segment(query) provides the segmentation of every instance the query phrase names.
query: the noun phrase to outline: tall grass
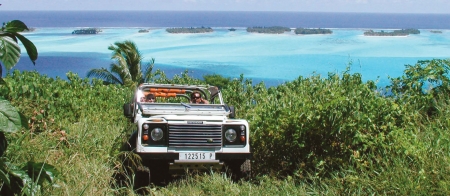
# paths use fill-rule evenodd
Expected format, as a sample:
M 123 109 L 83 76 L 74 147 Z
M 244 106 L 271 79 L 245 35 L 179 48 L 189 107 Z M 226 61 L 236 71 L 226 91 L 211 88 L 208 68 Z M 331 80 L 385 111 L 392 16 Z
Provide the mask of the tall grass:
M 58 186 L 44 186 L 40 195 L 135 195 L 139 194 L 156 195 L 450 195 L 450 132 L 449 87 L 444 85 L 447 71 L 437 77 L 432 75 L 441 62 L 446 65 L 447 61 L 434 61 L 409 67 L 404 78 L 393 79 L 392 96 L 379 94 L 373 82 L 362 82 L 360 74 L 331 74 L 327 77 L 315 76 L 307 78 L 299 78 L 276 87 L 266 88 L 263 83 L 255 84 L 243 77 L 225 82 L 222 91 L 228 103 L 237 107 L 237 117 L 248 119 L 250 123 L 252 148 L 254 155 L 252 162 L 253 175 L 250 180 L 235 182 L 224 173 L 212 172 L 182 176 L 163 186 L 145 187 L 141 190 L 133 190 L 132 174 L 119 185 L 113 177 L 121 166 L 120 156 L 126 156 L 119 149 L 131 132 L 132 126 L 122 115 L 121 107 L 130 97 L 132 90 L 117 86 L 104 86 L 97 81 L 92 83 L 71 74 L 69 81 L 55 80 L 33 73 L 16 73 L 5 78 L 9 85 L 0 89 L 13 104 L 34 124 L 21 132 L 8 135 L 9 146 L 6 154 L 14 164 L 19 165 L 29 160 L 43 161 L 56 167 L 62 173 L 56 181 Z M 170 80 L 163 75 L 154 81 L 170 83 L 203 83 L 185 74 Z M 431 78 L 444 78 L 435 89 L 425 90 L 419 81 Z
M 57 167 L 61 173 L 61 179 L 58 180 L 59 188 L 51 187 L 47 187 L 45 191 L 51 195 L 78 195 L 83 193 L 85 195 L 102 195 L 110 191 L 109 185 L 113 170 L 112 159 L 112 151 L 117 143 L 116 139 L 122 136 L 123 126 L 111 121 L 101 122 L 103 121 L 92 122 L 91 118 L 88 117 L 80 119 L 78 123 L 64 123 L 64 130 L 53 132 L 51 131 L 39 133 L 29 133 L 13 135 L 12 141 L 16 141 L 10 146 L 18 146 L 9 148 L 8 154 L 15 154 L 11 158 L 13 162 L 21 163 L 31 158 L 37 160 L 42 160 Z

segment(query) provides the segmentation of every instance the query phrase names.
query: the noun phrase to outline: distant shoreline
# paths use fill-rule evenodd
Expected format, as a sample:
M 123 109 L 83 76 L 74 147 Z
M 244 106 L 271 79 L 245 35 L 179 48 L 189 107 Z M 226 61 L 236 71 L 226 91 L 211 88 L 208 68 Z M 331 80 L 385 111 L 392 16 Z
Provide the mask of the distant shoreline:
M 18 19 L 24 21 L 28 26 L 37 28 L 46 27 L 99 27 L 103 28 L 110 27 L 191 27 L 191 26 L 226 27 L 243 28 L 257 26 L 281 26 L 295 28 L 323 28 L 332 29 L 336 28 L 385 29 L 399 29 L 406 28 L 429 29 L 450 29 L 450 14 L 427 14 L 359 13 L 297 12 L 260 12 L 238 11 L 1 11 L 0 16 L 4 22 Z M 137 17 L 146 20 L 135 20 Z
M 104 27 L 99 26 L 94 28 L 103 29 L 135 29 L 140 30 L 138 29 L 154 30 L 170 28 L 175 28 L 173 27 L 150 27 L 146 26 L 124 27 Z M 90 28 L 90 26 L 85 26 L 63 27 L 37 27 L 29 26 L 30 30 L 32 27 L 33 31 L 25 32 L 25 31 L 21 33 L 32 33 L 37 30 L 42 29 L 75 29 L 86 28 Z M 375 30 L 383 30 L 390 31 L 400 29 L 398 28 L 324 28 L 322 29 L 341 30 L 355 30 L 366 31 L 370 29 Z M 225 26 L 221 27 L 211 27 L 212 29 L 217 30 L 229 31 L 228 29 L 233 28 L 237 31 L 241 30 L 245 31 L 247 27 L 234 27 Z M 428 29 L 420 29 L 418 30 L 431 31 L 442 31 L 441 33 L 446 31 L 450 31 L 450 29 L 443 29 L 432 28 Z M 294 30 L 295 30 L 295 27 L 288 27 Z
M 201 34 L 208 33 L 227 32 L 232 33 L 245 32 L 251 34 L 281 35 L 304 36 L 322 35 L 325 36 L 333 34 L 314 33 L 310 34 L 295 34 L 295 29 L 291 29 L 291 31 L 279 34 L 269 33 L 262 33 L 250 32 L 246 31 L 246 28 L 236 27 L 234 31 L 229 30 L 230 27 L 211 27 L 212 31 L 208 32 L 195 32 L 197 33 L 189 32 L 181 32 L 173 33 L 167 32 L 168 28 L 158 27 L 94 27 L 100 32 L 104 30 L 110 30 L 114 31 L 115 29 L 119 30 L 124 29 L 136 30 L 135 34 L 140 32 L 138 31 L 144 29 L 148 31 L 147 33 L 157 30 L 163 30 L 170 34 L 185 34 L 183 35 L 192 34 Z M 330 30 L 345 31 L 360 31 L 362 36 L 369 37 L 407 37 L 410 35 L 368 35 L 364 34 L 370 29 L 362 28 L 333 28 Z M 74 35 L 72 31 L 81 27 L 42 27 L 38 28 L 34 27 L 29 27 L 33 31 L 25 31 L 21 33 L 26 34 L 38 34 L 41 28 L 44 31 L 51 29 L 59 29 L 62 31 L 67 29 L 66 33 Z M 446 29 L 419 29 L 428 33 L 434 33 L 438 32 L 442 34 L 450 31 L 450 30 Z M 379 31 L 379 30 L 384 31 L 389 31 L 397 29 L 372 29 Z M 93 34 L 87 34 L 90 35 L 95 35 Z

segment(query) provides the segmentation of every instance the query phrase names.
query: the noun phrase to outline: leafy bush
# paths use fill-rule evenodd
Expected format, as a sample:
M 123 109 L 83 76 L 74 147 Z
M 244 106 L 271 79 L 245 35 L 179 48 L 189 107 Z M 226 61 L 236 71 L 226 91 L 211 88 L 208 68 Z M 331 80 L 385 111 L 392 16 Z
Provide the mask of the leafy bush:
M 391 94 L 382 94 L 373 81 L 363 82 L 360 73 L 351 74 L 347 71 L 340 74 L 329 74 L 326 78 L 316 75 L 306 78 L 302 77 L 275 87 L 267 88 L 264 83 L 254 84 L 242 75 L 236 79 L 230 79 L 228 84 L 222 90 L 226 102 L 237 107 L 237 117 L 249 120 L 251 132 L 251 146 L 254 157 L 252 167 L 255 183 L 247 186 L 267 186 L 261 178 L 272 175 L 282 179 L 279 183 L 291 178 L 285 190 L 301 185 L 299 189 L 318 193 L 341 194 L 357 194 L 363 192 L 406 195 L 415 194 L 440 193 L 449 194 L 450 170 L 448 166 L 450 115 L 448 95 L 448 60 L 435 60 L 427 62 L 420 62 L 414 66 L 407 66 L 404 76 L 392 80 Z M 103 85 L 102 81 L 83 79 L 74 74 L 68 73 L 68 80 L 52 79 L 34 72 L 15 72 L 5 78 L 9 85 L 1 88 L 15 106 L 29 118 L 36 117 L 36 124 L 47 122 L 47 129 L 40 126 L 43 131 L 51 129 L 51 134 L 17 134 L 13 138 L 10 151 L 16 154 L 14 161 L 23 162 L 30 153 L 40 159 L 46 155 L 38 153 L 50 148 L 55 149 L 51 156 L 53 161 L 65 165 L 79 159 L 78 165 L 67 169 L 64 177 L 68 179 L 67 187 L 90 187 L 86 182 L 78 182 L 81 177 L 94 173 L 113 176 L 112 166 L 119 167 L 114 158 L 129 125 L 122 115 L 122 104 L 129 101 L 132 91 L 126 87 L 115 85 Z M 162 70 L 157 70 L 151 82 L 182 84 L 205 84 L 208 82 L 190 77 L 186 71 L 169 79 Z M 211 187 L 202 183 L 192 189 L 209 192 L 226 183 L 220 177 Z M 101 187 L 107 179 L 94 179 L 100 184 L 92 187 Z M 89 193 L 99 193 L 99 189 L 87 188 Z M 247 189 L 230 184 L 235 191 Z M 168 185 L 176 191 L 178 185 Z M 63 133 L 63 126 L 71 127 Z M 161 193 L 172 192 L 162 188 Z M 18 147 L 22 142 L 25 149 Z M 72 154 L 82 155 L 76 158 Z M 430 83 L 429 88 L 422 88 Z M 104 153 L 105 149 L 111 153 Z
M 203 77 L 203 81 L 204 79 L 205 83 L 215 86 L 216 86 L 220 89 L 224 89 L 225 88 L 230 84 L 231 80 L 230 78 L 226 78 L 220 75 L 216 74 L 211 74 L 209 75 L 204 75 Z
M 226 100 L 237 105 L 239 117 L 249 119 L 251 126 L 251 144 L 254 155 L 253 171 L 260 175 L 273 174 L 279 176 L 293 175 L 310 180 L 317 179 L 329 181 L 349 182 L 348 186 L 337 188 L 344 193 L 362 189 L 382 193 L 411 194 L 413 189 L 425 193 L 431 190 L 449 191 L 441 188 L 448 180 L 446 174 L 450 173 L 449 168 L 441 164 L 448 159 L 445 154 L 435 155 L 428 153 L 447 149 L 447 134 L 450 124 L 448 93 L 448 60 L 434 60 L 419 63 L 415 66 L 408 66 L 403 77 L 392 80 L 393 85 L 389 87 L 395 94 L 381 94 L 372 81 L 362 82 L 361 75 L 345 72 L 341 75 L 331 74 L 326 79 L 316 75 L 308 78 L 299 77 L 295 80 L 276 87 L 262 88 L 263 84 L 253 86 L 250 80 L 239 79 L 232 81 L 225 91 Z M 348 178 L 356 173 L 364 173 L 365 177 L 359 178 Z M 386 191 L 408 183 L 409 188 Z M 414 179 L 419 177 L 426 186 L 413 183 Z M 380 186 L 376 182 L 389 180 L 387 186 Z M 429 88 L 422 88 L 426 83 L 431 84 Z M 387 173 L 375 175 L 374 171 Z M 387 176 L 388 171 L 395 174 Z M 434 164 L 430 164 L 431 159 Z
M 16 69 L 8 78 L 4 78 L 9 84 L 0 88 L 1 92 L 7 94 L 7 98 L 25 115 L 30 117 L 43 110 L 41 118 L 45 118 L 47 122 L 59 121 L 63 119 L 72 122 L 78 122 L 81 116 L 92 116 L 96 121 L 101 120 L 122 120 L 121 113 L 121 106 L 131 98 L 132 89 L 122 88 L 117 85 L 103 85 L 103 81 L 94 79 L 91 83 L 87 78 L 82 79 L 78 75 L 71 73 L 67 73 L 68 80 L 63 80 L 59 78 L 55 79 L 40 75 L 36 71 L 27 72 L 29 71 L 20 72 Z M 103 115 L 98 115 L 98 111 L 111 111 Z M 59 127 L 51 127 L 56 130 Z
M 394 95 L 397 96 L 399 102 L 411 107 L 412 106 L 411 110 L 419 111 L 423 114 L 430 115 L 436 114 L 437 110 L 436 104 L 441 101 L 449 99 L 445 95 L 450 95 L 450 81 L 449 77 L 450 65 L 450 60 L 434 59 L 435 60 L 420 61 L 414 65 L 406 65 L 405 74 L 400 77 L 392 79 L 392 83 L 389 87 Z
M 378 148 L 382 148 L 387 134 L 397 128 L 395 119 L 400 116 L 399 107 L 392 100 L 377 96 L 375 83 L 371 82 L 363 83 L 359 74 L 342 73 L 342 79 L 336 74 L 331 74 L 325 79 L 318 76 L 307 78 L 302 77 L 274 88 L 270 88 L 263 100 L 256 100 L 257 104 L 255 111 L 258 115 L 251 125 L 253 132 L 253 147 L 258 170 L 263 173 L 280 172 L 290 174 L 303 171 L 313 171 L 318 175 L 325 175 L 329 172 L 338 169 L 344 164 L 359 164 L 364 165 L 371 156 L 367 156 Z

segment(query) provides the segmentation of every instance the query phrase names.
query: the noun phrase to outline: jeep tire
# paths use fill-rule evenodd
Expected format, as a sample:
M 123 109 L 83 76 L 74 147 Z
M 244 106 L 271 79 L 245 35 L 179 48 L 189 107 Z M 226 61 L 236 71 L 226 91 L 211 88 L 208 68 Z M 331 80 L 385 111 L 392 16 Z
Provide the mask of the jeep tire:
M 242 179 L 248 180 L 251 176 L 251 164 L 250 160 L 246 159 L 248 160 L 235 160 L 227 161 L 225 164 L 224 170 L 233 181 L 237 182 Z

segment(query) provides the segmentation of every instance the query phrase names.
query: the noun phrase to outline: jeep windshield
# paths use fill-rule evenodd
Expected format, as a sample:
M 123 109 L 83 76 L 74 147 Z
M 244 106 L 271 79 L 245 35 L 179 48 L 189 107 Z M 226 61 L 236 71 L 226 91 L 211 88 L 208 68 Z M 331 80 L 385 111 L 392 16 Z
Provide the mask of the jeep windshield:
M 171 114 L 181 115 L 183 114 L 190 115 L 225 115 L 229 112 L 226 110 L 224 105 L 214 104 L 209 104 L 205 105 L 180 103 L 176 104 L 177 103 L 142 103 L 141 105 L 142 109 L 142 113 L 145 115 Z
M 229 113 L 229 108 L 224 103 L 220 92 L 217 87 L 211 86 L 198 86 L 176 85 L 146 84 L 142 84 L 138 89 L 135 98 L 143 115 L 154 115 L 165 114 L 184 115 L 182 114 L 191 115 L 225 115 Z M 191 103 L 194 94 L 209 102 L 207 104 Z

